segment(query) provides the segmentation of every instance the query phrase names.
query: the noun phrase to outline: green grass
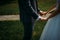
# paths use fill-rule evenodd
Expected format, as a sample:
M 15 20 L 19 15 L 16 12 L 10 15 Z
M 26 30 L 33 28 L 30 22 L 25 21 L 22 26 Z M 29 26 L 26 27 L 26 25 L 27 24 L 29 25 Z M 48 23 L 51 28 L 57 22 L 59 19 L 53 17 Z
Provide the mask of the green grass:
M 23 34 L 24 31 L 22 30 L 24 30 L 23 27 L 22 23 L 19 21 L 0 21 L 0 40 L 22 40 Z M 39 22 L 35 22 L 39 24 L 35 24 L 33 35 L 33 40 L 35 40 L 39 39 L 41 33 L 44 25 L 46 24 L 42 22 L 37 21 Z M 35 32 L 35 33 L 34 34 L 34 32 Z
M 22 24 L 18 21 L 0 21 L 0 40 L 21 40 L 22 39 L 22 35 L 23 29 Z
M 15 15 L 19 13 L 18 3 L 17 2 L 13 2 L 11 3 L 0 6 L 0 15 L 10 15 L 14 14 Z
M 52 5 L 56 4 L 56 0 L 39 0 L 38 2 L 38 6 L 40 10 L 42 10 L 47 11 Z
M 45 21 L 37 21 L 35 24 L 33 35 L 33 40 L 39 40 L 41 34 L 44 27 L 46 23 Z M 35 33 L 34 34 L 34 32 L 35 32 Z

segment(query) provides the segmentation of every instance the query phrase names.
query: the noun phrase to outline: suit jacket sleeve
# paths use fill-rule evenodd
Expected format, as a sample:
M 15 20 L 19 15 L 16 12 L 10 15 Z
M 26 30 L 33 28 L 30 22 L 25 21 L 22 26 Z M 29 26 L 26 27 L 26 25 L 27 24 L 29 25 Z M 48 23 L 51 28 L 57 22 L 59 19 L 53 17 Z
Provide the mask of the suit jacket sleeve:
M 33 12 L 33 13 L 29 13 L 29 15 L 31 15 L 34 19 L 37 19 L 38 18 L 38 15 L 37 12 L 34 10 L 34 8 L 32 7 L 30 0 L 26 0 L 26 3 L 25 3 L 26 6 L 25 7 L 27 10 L 25 10 L 29 12 Z M 29 9 L 29 10 L 28 10 Z

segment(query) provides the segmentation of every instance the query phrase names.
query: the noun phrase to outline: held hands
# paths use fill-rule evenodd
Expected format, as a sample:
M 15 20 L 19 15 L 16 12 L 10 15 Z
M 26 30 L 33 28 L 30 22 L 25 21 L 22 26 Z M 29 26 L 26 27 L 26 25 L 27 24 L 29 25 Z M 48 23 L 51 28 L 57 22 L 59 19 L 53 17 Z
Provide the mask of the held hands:
M 49 19 L 47 18 L 41 17 L 40 19 L 43 21 L 47 21 Z
M 41 17 L 40 20 L 45 21 L 49 20 L 48 19 L 48 18 L 42 16 L 47 14 L 47 12 L 41 11 L 39 13 Z
M 46 15 L 47 13 L 48 12 L 41 11 L 37 13 L 40 14 L 42 17 L 42 15 Z

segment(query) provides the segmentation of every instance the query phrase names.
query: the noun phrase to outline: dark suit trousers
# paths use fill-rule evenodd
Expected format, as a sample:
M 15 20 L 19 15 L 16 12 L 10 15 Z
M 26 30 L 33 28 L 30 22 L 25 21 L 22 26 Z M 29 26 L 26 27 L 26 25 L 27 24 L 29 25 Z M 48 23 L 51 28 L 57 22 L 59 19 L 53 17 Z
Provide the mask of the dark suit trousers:
M 23 22 L 24 28 L 24 35 L 23 40 L 31 40 L 32 38 L 32 32 L 33 30 L 34 22 L 31 16 L 27 15 L 25 15 L 25 17 L 23 18 L 25 18 Z

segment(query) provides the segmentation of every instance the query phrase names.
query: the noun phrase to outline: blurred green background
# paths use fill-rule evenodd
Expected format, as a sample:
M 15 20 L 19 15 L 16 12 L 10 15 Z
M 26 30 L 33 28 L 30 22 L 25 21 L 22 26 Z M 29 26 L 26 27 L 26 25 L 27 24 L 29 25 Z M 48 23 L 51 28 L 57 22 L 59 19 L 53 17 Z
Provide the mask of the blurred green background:
M 23 28 L 23 24 L 18 20 L 16 21 L 0 21 L 0 40 L 22 40 L 24 29 Z M 2 1 L 2 4 L 0 0 L 0 15 L 15 15 L 19 14 L 18 0 L 8 0 L 10 1 L 4 0 L 6 1 Z M 39 40 L 41 34 L 44 27 L 46 23 L 45 21 L 37 21 L 35 24 L 34 30 L 33 33 L 33 40 Z M 56 3 L 56 0 L 38 0 L 38 6 L 40 10 L 47 11 L 52 5 Z

